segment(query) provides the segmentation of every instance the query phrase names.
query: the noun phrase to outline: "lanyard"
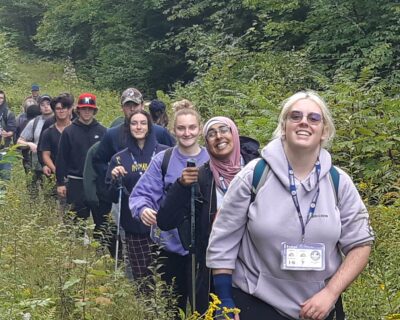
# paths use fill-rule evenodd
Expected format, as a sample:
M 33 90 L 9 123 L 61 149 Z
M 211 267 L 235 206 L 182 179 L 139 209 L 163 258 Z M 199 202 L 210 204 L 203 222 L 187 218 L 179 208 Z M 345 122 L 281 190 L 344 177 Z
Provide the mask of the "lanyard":
M 312 200 L 308 213 L 306 222 L 304 224 L 303 215 L 302 217 L 299 201 L 297 195 L 297 189 L 296 189 L 294 173 L 292 167 L 288 164 L 290 191 L 294 205 L 295 205 L 299 220 L 301 225 L 302 231 L 302 242 L 304 242 L 305 230 L 306 226 L 313 216 L 315 211 L 316 204 L 319 196 L 320 191 L 319 184 L 319 179 L 321 167 L 319 160 L 317 160 L 315 164 L 316 171 L 317 177 L 317 186 L 318 184 L 317 190 Z
M 132 161 L 133 161 L 133 165 L 136 167 L 138 164 L 138 163 L 135 158 L 133 154 L 131 153 L 130 153 Z M 137 172 L 141 175 L 143 174 L 145 170 L 143 170 L 143 168 Z M 156 153 L 156 149 L 155 149 L 152 154 L 151 159 L 152 160 Z
M 219 189 L 221 190 L 223 194 L 225 194 L 228 188 L 225 182 L 225 180 L 223 176 L 221 175 L 220 174 L 219 179 L 221 183 L 220 182 L 220 187 Z

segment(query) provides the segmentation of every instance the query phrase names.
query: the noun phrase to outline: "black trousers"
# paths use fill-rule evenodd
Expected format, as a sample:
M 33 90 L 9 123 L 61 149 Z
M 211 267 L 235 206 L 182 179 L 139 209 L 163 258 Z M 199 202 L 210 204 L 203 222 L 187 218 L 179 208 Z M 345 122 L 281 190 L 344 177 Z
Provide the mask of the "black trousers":
M 90 214 L 90 209 L 86 206 L 83 185 L 83 179 L 77 179 L 69 178 L 67 185 L 67 203 L 71 205 L 71 211 L 75 212 L 77 218 L 85 219 L 89 218 Z
M 76 215 L 73 219 L 88 219 L 91 212 L 95 225 L 94 234 L 94 238 L 109 249 L 111 256 L 115 257 L 116 232 L 109 220 L 109 214 L 112 206 L 111 202 L 107 202 L 102 200 L 99 201 L 99 205 L 93 206 L 88 205 L 85 198 L 83 184 L 83 180 L 70 178 L 67 185 L 67 203 L 71 205 L 71 209 Z
M 160 263 L 162 266 L 158 272 L 163 273 L 161 277 L 168 284 L 172 284 L 174 281 L 174 292 L 178 297 L 177 306 L 186 312 L 187 300 L 190 294 L 191 278 L 191 261 L 190 255 L 182 256 L 175 253 L 168 252 L 164 250 L 161 250 L 158 263 Z M 181 319 L 178 316 L 177 319 Z
M 241 320 L 252 320 L 256 319 L 263 320 L 261 319 L 270 320 L 290 320 L 278 313 L 273 307 L 257 298 L 249 294 L 248 294 L 237 288 L 233 288 L 233 299 L 238 307 L 241 311 L 239 315 Z M 328 316 L 325 320 L 333 320 L 335 315 L 335 308 Z
M 87 205 L 92 215 L 95 226 L 93 234 L 95 239 L 104 246 L 108 247 L 109 250 L 112 257 L 115 257 L 116 233 L 116 228 L 114 224 L 110 220 L 110 215 L 112 204 L 113 203 L 100 200 L 98 206 L 91 205 Z

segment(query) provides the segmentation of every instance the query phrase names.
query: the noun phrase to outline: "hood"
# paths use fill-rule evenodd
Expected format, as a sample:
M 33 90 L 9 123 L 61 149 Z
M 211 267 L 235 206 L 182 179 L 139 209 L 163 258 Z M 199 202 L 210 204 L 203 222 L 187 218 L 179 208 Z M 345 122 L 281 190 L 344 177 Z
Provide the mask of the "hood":
M 285 188 L 289 190 L 288 166 L 288 162 L 286 156 L 284 152 L 283 145 L 280 139 L 273 139 L 267 146 L 263 148 L 261 154 L 268 164 L 270 168 Z M 321 166 L 320 180 L 329 173 L 332 163 L 330 154 L 324 149 L 320 150 L 319 158 Z M 317 181 L 315 171 L 314 171 L 305 179 L 301 183 L 306 190 L 310 191 L 317 187 Z
M 72 124 L 73 124 L 79 127 L 86 128 L 92 128 L 100 124 L 98 122 L 96 119 L 92 119 L 94 120 L 89 124 L 88 125 L 81 122 L 80 122 L 78 118 L 74 119 L 76 120 L 73 120 Z

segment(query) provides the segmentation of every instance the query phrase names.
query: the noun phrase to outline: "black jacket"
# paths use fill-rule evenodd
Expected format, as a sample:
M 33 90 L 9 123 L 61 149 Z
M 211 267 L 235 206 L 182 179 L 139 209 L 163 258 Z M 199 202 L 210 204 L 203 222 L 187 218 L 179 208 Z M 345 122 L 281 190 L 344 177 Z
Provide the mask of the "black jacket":
M 6 100 L 5 100 L 1 106 L 0 104 L 0 125 L 1 129 L 11 132 L 15 133 L 16 129 L 16 120 L 15 116 L 13 112 L 9 110 Z M 7 147 L 11 144 L 12 136 L 7 138 L 1 139 L 0 144 L 0 148 Z
M 217 209 L 215 182 L 208 162 L 199 168 L 199 177 L 196 185 L 195 210 L 196 223 L 195 242 L 195 253 L 198 266 L 196 282 L 196 299 L 197 303 L 196 308 L 202 314 L 208 309 L 209 293 L 211 284 L 210 271 L 206 266 L 205 256 L 212 225 Z M 183 246 L 188 248 L 190 243 L 190 209 L 191 187 L 181 185 L 178 180 L 170 188 L 157 214 L 157 224 L 161 230 L 170 230 L 177 227 Z M 246 163 L 260 156 L 258 151 L 259 147 L 259 143 L 254 139 L 246 137 L 240 137 L 242 157 Z
M 84 124 L 77 119 L 72 122 L 70 126 L 66 127 L 61 135 L 56 163 L 56 173 L 57 185 L 64 185 L 65 178 L 69 175 L 77 177 L 83 177 L 83 173 L 86 155 L 90 147 L 102 138 L 106 131 L 106 128 L 99 123 L 94 119 L 89 125 Z

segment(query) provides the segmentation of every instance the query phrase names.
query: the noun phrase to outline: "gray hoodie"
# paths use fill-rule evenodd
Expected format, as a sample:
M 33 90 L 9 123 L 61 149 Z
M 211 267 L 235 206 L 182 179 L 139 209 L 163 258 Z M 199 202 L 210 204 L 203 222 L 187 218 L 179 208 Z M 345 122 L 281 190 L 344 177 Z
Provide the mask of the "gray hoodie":
M 289 189 L 288 164 L 280 139 L 275 139 L 263 149 L 262 156 L 271 168 L 264 185 L 260 189 L 254 202 L 250 204 L 251 189 L 254 167 L 258 160 L 253 160 L 239 173 L 231 183 L 211 232 L 207 256 L 207 267 L 215 269 L 233 269 L 233 285 L 271 305 L 279 312 L 290 318 L 299 319 L 300 304 L 321 290 L 338 269 L 342 261 L 341 253 L 345 255 L 354 247 L 374 239 L 369 223 L 368 213 L 350 177 L 343 171 L 338 169 L 340 175 L 338 195 L 338 203 L 336 203 L 334 189 L 330 180 L 331 156 L 326 150 L 322 149 L 319 156 L 321 164 L 320 183 L 320 192 L 314 216 L 307 225 L 305 231 L 305 243 L 324 243 L 326 248 L 325 271 L 295 271 L 281 270 L 281 242 L 301 243 L 301 225 Z M 297 184 L 298 197 L 304 221 L 306 220 L 310 205 L 318 187 L 315 170 L 305 180 Z

